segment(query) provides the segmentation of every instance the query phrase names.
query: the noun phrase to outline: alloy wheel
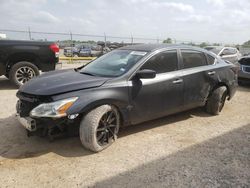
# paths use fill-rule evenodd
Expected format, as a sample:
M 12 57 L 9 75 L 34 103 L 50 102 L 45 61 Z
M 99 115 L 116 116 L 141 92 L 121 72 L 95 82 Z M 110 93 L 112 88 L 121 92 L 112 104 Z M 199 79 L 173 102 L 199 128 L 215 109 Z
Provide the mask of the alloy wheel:
M 105 113 L 102 117 L 99 122 L 99 124 L 96 130 L 96 137 L 97 141 L 100 146 L 104 146 L 108 144 L 114 140 L 115 140 L 117 135 L 118 131 L 119 124 L 117 115 L 115 111 L 111 109 L 111 110 Z
M 17 81 L 22 85 L 24 84 L 34 77 L 36 76 L 34 75 L 36 75 L 34 70 L 30 67 L 26 66 L 22 67 L 20 67 L 16 72 L 15 76 Z

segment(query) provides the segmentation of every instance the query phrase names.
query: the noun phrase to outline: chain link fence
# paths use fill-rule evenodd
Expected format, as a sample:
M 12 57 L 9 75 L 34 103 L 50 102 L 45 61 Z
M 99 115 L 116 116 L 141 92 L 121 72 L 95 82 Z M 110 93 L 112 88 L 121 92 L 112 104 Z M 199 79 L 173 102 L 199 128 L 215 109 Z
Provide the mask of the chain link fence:
M 56 41 L 59 45 L 62 50 L 66 47 L 73 47 L 79 44 L 83 44 L 96 45 L 100 44 L 111 49 L 111 50 L 120 47 L 127 45 L 137 44 L 142 43 L 162 43 L 162 42 L 178 44 L 185 44 L 203 47 L 210 45 L 217 46 L 221 45 L 232 46 L 237 47 L 242 54 L 246 55 L 250 54 L 250 45 L 241 45 L 217 43 L 201 42 L 190 40 L 178 40 L 174 38 L 144 37 L 139 37 L 131 35 L 129 36 L 115 36 L 105 33 L 97 35 L 91 34 L 85 34 L 68 32 L 48 32 L 34 31 L 29 28 L 26 30 L 20 30 L 0 29 L 0 40 L 1 36 L 5 36 L 9 39 L 28 40 L 52 41 Z

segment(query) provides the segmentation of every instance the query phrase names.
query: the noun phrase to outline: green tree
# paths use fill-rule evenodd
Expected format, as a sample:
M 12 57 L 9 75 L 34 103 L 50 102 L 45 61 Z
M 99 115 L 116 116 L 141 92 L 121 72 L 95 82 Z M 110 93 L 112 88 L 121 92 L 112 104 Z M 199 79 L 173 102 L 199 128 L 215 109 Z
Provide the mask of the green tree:
M 209 45 L 208 43 L 204 42 L 203 42 L 199 45 L 202 49 L 203 48 Z
M 245 46 L 250 46 L 250 40 L 249 40 L 245 42 L 242 44 Z
M 171 38 L 168 38 L 162 42 L 165 43 L 172 44 L 172 39 Z

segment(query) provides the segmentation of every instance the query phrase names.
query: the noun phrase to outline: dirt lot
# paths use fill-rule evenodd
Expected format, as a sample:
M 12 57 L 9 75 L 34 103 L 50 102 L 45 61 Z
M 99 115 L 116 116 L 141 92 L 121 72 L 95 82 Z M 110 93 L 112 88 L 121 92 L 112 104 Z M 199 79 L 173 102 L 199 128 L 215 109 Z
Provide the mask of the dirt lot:
M 235 97 L 227 103 L 221 115 L 217 116 L 209 116 L 200 109 L 193 110 L 127 128 L 121 130 L 118 141 L 103 152 L 96 154 L 89 152 L 82 147 L 78 138 L 69 138 L 57 140 L 51 144 L 45 139 L 35 137 L 27 138 L 24 128 L 19 124 L 15 117 L 16 89 L 4 77 L 0 77 L 0 183 L 0 187 L 120 187 L 235 187 L 250 187 L 250 87 L 240 87 Z

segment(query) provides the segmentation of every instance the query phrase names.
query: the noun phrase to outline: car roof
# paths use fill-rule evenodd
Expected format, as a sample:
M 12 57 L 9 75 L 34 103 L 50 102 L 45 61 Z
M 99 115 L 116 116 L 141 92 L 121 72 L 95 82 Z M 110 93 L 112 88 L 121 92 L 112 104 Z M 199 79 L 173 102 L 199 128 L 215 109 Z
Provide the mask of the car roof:
M 208 48 L 222 49 L 224 48 L 237 49 L 235 47 L 225 46 L 206 46 L 205 49 Z
M 168 48 L 172 49 L 173 48 L 177 49 L 181 48 L 190 49 L 202 50 L 202 49 L 197 47 L 185 45 L 179 44 L 138 44 L 136 45 L 130 45 L 123 47 L 122 47 L 118 49 L 126 50 L 143 51 L 150 52 L 160 49 L 164 48 Z

